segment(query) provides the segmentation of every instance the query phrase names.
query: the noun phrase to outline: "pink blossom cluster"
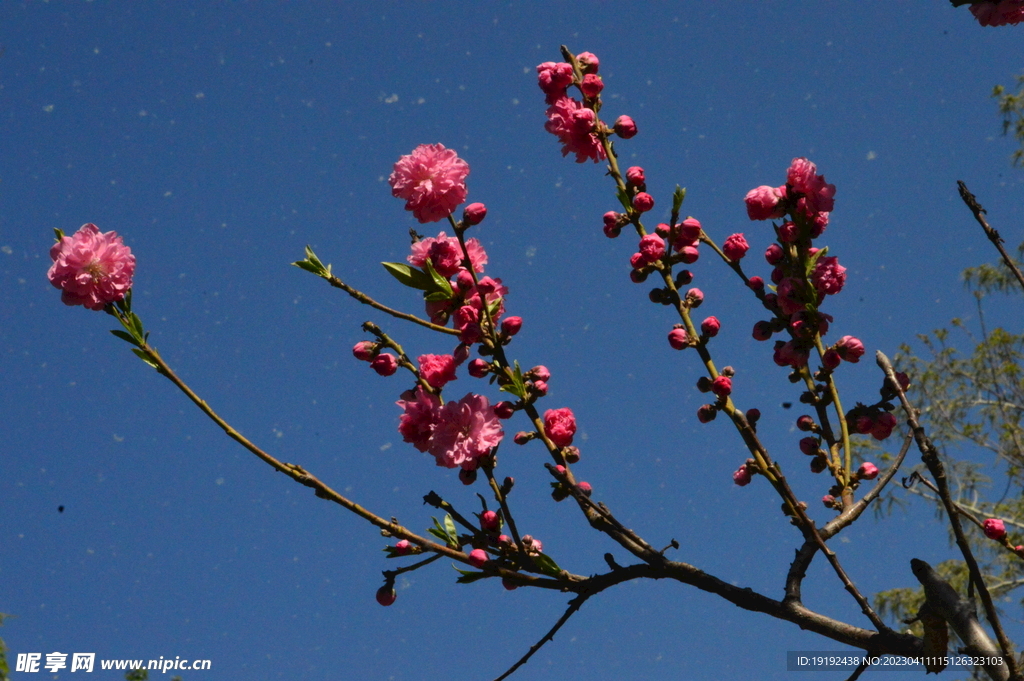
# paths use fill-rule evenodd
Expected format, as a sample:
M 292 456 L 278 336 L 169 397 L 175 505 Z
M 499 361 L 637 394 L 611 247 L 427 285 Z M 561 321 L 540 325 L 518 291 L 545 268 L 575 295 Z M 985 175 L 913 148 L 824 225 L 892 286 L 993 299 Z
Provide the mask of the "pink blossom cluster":
M 643 282 L 659 261 L 668 266 L 680 263 L 690 265 L 699 259 L 699 242 L 701 234 L 701 223 L 693 217 L 689 217 L 674 225 L 663 223 L 658 224 L 653 234 L 647 234 L 640 239 L 637 252 L 630 256 L 631 280 L 637 283 Z M 737 250 L 742 247 L 735 239 L 733 245 Z M 606 226 L 609 221 L 606 215 Z
M 765 259 L 772 266 L 771 281 L 777 289 L 763 296 L 764 306 L 776 315 L 774 320 L 756 322 L 752 336 L 758 340 L 769 340 L 774 333 L 789 330 L 791 340 L 776 342 L 773 358 L 777 365 L 798 368 L 808 364 L 815 336 L 827 333 L 832 317 L 818 310 L 825 297 L 841 293 L 846 281 L 846 270 L 835 257 L 810 244 L 824 232 L 834 205 L 835 186 L 826 182 L 813 163 L 805 158 L 794 158 L 787 172 L 787 183 L 779 187 L 761 186 L 749 191 L 745 199 L 748 216 L 753 220 L 780 220 L 781 224 L 774 225 L 778 242 L 770 245 L 765 252 Z M 863 345 L 854 337 L 846 337 L 823 358 L 827 369 L 835 369 L 841 361 L 857 362 L 864 352 Z M 760 293 L 765 283 L 759 278 L 751 278 L 749 286 Z
M 869 434 L 877 440 L 883 440 L 888 438 L 898 424 L 894 415 L 878 407 L 866 407 L 859 405 L 846 414 L 847 421 L 851 424 L 854 432 L 865 435 Z
M 437 237 L 427 237 L 412 244 L 411 253 L 407 258 L 408 262 L 417 267 L 423 268 L 428 258 L 436 271 L 447 279 L 456 275 L 463 267 L 463 254 L 458 239 L 454 237 L 448 237 L 445 231 L 441 231 Z M 466 239 L 466 246 L 472 267 L 475 272 L 483 272 L 488 261 L 487 254 L 477 238 Z
M 475 283 L 473 274 L 466 268 L 460 244 L 457 238 L 448 236 L 443 230 L 437 235 L 413 243 L 407 261 L 417 267 L 424 267 L 428 257 L 432 266 L 442 276 L 451 280 L 452 297 L 439 300 L 427 300 L 425 304 L 427 314 L 433 323 L 445 326 L 450 320 L 460 333 L 459 338 L 464 343 L 470 345 L 481 341 L 487 316 L 484 312 L 485 303 L 492 311 L 492 319 L 497 323 L 504 311 L 504 298 L 509 291 L 500 278 L 480 277 Z M 483 273 L 488 257 L 483 247 L 475 237 L 465 241 L 470 264 L 476 273 Z M 501 331 L 509 338 L 521 329 L 522 321 L 518 316 L 502 321 Z
M 103 310 L 106 305 L 122 300 L 131 288 L 136 258 L 115 231 L 101 233 L 95 224 L 84 224 L 73 236 L 64 236 L 51 247 L 50 254 L 53 264 L 50 268 L 47 276 L 54 287 L 62 289 L 61 301 L 68 306 L 81 305 L 91 310 Z
M 557 137 L 562 144 L 562 155 L 575 154 L 578 164 L 590 160 L 598 162 L 607 158 L 599 133 L 600 124 L 597 115 L 603 83 L 599 75 L 599 59 L 590 52 L 578 54 L 576 58 L 583 76 L 578 78 L 571 64 L 564 62 L 545 62 L 537 66 L 538 84 L 544 93 L 547 105 L 545 129 Z M 632 137 L 636 132 L 635 124 L 627 117 L 620 117 L 613 130 L 625 138 Z M 584 98 L 582 102 L 568 95 L 568 86 L 577 85 Z
M 981 26 L 992 26 L 1015 25 L 1024 21 L 1024 0 L 1002 0 L 998 2 L 989 1 L 977 2 L 971 5 L 970 10 Z
M 413 213 L 420 223 L 435 222 L 448 217 L 466 198 L 468 192 L 465 181 L 470 171 L 468 163 L 461 159 L 454 150 L 447 149 L 441 144 L 424 144 L 416 147 L 410 154 L 401 156 L 395 164 L 389 180 L 393 195 L 406 201 L 405 208 Z
M 479 465 L 480 459 L 490 453 L 502 440 L 504 433 L 493 408 L 485 396 L 468 394 L 459 401 L 450 401 L 441 406 L 439 398 L 419 386 L 413 391 L 408 391 L 396 404 L 403 409 L 399 429 L 404 441 L 413 444 L 420 452 L 428 452 L 435 457 L 437 465 L 448 468 L 460 467 L 467 471 L 474 471 Z

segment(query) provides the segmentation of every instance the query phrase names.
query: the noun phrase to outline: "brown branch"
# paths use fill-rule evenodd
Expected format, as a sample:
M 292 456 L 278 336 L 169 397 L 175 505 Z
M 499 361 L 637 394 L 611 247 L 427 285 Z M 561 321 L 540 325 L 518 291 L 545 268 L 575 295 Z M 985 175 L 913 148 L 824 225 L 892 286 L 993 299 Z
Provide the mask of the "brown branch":
M 874 487 L 858 501 L 820 528 L 819 533 L 825 542 L 858 519 L 870 503 L 877 497 L 899 469 L 913 440 L 912 432 L 908 432 L 900 451 L 893 463 L 879 478 Z M 801 583 L 806 575 L 806 571 L 818 549 L 817 543 L 808 539 L 798 551 L 787 575 L 785 590 L 785 601 L 801 602 Z
M 1007 267 L 1015 276 L 1024 289 L 1024 273 L 1016 266 L 1003 246 L 1003 240 L 996 229 L 991 227 L 983 215 L 987 212 L 978 202 L 975 197 L 968 189 L 964 182 L 958 181 L 958 187 L 961 198 L 971 211 L 989 239 L 998 251 Z
M 883 352 L 879 351 L 875 354 L 877 363 L 898 395 L 922 456 L 922 460 L 928 468 L 934 479 L 944 506 L 958 546 L 968 567 L 971 579 L 977 589 L 985 609 L 986 616 L 999 642 L 1003 655 L 1009 666 L 1010 675 L 1016 679 L 1019 673 L 1012 649 L 1012 644 L 1006 635 L 979 567 L 964 533 L 955 503 L 952 499 L 943 465 L 937 450 L 924 431 L 917 418 L 919 413 L 909 401 L 895 374 L 892 364 Z
M 398 311 L 379 303 L 369 296 L 346 284 L 336 276 L 332 274 L 328 274 L 321 277 L 329 282 L 331 286 L 343 290 L 358 301 L 388 314 L 394 317 L 415 323 L 435 331 L 452 335 L 459 335 L 457 330 L 436 324 L 407 313 Z

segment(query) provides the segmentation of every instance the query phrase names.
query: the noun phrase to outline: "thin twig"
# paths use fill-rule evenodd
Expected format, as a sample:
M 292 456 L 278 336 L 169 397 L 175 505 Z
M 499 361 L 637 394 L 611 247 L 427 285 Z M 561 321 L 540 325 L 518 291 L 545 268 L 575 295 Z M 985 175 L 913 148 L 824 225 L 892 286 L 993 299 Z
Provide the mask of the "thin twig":
M 964 182 L 958 181 L 958 188 L 961 197 L 983 229 L 988 238 L 999 252 L 1004 262 L 1015 276 L 1020 284 L 1024 288 L 1024 274 L 1014 263 L 1002 245 L 1003 241 L 997 230 L 991 227 L 983 215 L 987 212 L 978 202 L 975 197 L 968 189 Z
M 323 277 L 332 286 L 343 290 L 358 301 L 388 314 L 394 317 L 415 323 L 435 331 L 452 335 L 458 335 L 459 331 L 433 323 L 410 314 L 398 311 L 379 303 L 369 296 L 346 284 L 335 275 L 331 274 Z
M 555 634 L 574 613 L 578 611 L 584 602 L 588 599 L 590 594 L 583 594 L 581 593 L 569 603 L 568 609 L 548 632 L 537 643 L 533 645 L 525 655 L 494 681 L 502 681 L 507 678 L 530 659 L 545 643 L 553 639 Z

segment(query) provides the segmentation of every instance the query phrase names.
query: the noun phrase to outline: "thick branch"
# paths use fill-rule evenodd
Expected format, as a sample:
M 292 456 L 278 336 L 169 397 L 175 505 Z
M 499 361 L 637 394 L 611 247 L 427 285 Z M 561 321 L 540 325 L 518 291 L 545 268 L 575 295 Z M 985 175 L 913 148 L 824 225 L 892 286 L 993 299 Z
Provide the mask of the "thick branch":
M 1005 633 L 979 567 L 961 526 L 960 517 L 950 492 L 944 468 L 936 449 L 917 420 L 918 412 L 909 401 L 899 383 L 889 360 L 882 351 L 878 351 L 875 356 L 879 367 L 884 371 L 888 381 L 897 393 L 901 402 L 924 462 L 933 476 L 955 537 L 969 571 L 971 580 L 975 584 L 985 609 L 986 617 L 993 628 L 1012 677 L 1018 678 L 1017 666 L 1012 651 L 1012 645 Z

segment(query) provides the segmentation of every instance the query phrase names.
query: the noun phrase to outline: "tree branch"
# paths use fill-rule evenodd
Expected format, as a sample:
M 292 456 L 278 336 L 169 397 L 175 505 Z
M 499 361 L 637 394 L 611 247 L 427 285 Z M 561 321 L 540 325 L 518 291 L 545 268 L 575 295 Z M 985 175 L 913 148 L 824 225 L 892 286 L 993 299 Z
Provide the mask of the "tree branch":
M 983 229 L 986 235 L 998 251 L 1007 267 L 1015 276 L 1024 289 L 1024 275 L 1014 263 L 1002 245 L 1003 241 L 998 232 L 990 226 L 983 215 L 986 211 L 977 201 L 975 197 L 968 189 L 964 182 L 958 181 L 958 188 L 961 197 Z

